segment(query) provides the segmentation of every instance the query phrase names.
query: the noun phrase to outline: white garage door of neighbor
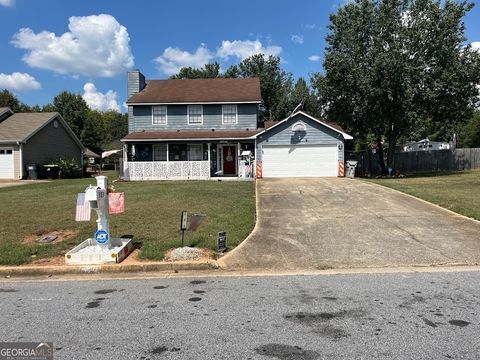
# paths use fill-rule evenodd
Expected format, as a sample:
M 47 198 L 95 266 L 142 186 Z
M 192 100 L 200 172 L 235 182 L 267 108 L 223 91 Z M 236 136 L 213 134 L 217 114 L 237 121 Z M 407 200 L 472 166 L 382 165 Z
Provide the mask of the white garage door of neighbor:
M 14 168 L 13 149 L 11 148 L 0 148 L 0 179 L 13 179 L 14 177 Z
M 309 177 L 332 176 L 337 176 L 338 168 L 338 155 L 337 144 L 331 145 L 310 145 L 274 146 L 263 146 L 263 177 Z

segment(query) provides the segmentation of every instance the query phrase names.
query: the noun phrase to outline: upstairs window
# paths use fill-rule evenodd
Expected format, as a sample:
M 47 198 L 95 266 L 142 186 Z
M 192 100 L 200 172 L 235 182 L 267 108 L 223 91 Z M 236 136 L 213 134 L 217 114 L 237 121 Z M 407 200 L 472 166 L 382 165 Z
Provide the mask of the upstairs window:
M 223 105 L 222 108 L 222 123 L 225 124 L 237 124 L 237 105 Z
M 203 122 L 203 106 L 201 105 L 189 105 L 188 108 L 188 123 L 189 125 L 193 125 L 202 124 Z
M 152 124 L 155 125 L 166 125 L 167 123 L 167 106 L 152 106 Z

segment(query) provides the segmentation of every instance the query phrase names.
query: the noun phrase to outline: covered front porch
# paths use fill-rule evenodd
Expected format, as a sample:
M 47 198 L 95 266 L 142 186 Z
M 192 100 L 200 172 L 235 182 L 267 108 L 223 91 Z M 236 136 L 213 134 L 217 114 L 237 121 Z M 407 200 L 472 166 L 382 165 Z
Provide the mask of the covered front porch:
M 127 180 L 137 181 L 148 180 L 206 180 L 212 178 L 223 178 L 254 179 L 255 139 L 238 141 L 228 140 L 194 141 L 124 141 L 124 172 L 123 177 Z

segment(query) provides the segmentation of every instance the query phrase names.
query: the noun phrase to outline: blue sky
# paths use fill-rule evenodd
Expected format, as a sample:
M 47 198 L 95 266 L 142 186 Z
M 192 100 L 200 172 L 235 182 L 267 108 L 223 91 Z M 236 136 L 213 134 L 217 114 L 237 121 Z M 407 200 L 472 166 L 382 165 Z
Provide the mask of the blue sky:
M 263 0 L 222 1 L 218 0 L 185 1 L 67 0 L 0 0 L 0 88 L 7 88 L 16 94 L 21 101 L 31 105 L 51 102 L 54 96 L 63 90 L 79 93 L 85 98 L 90 107 L 101 110 L 112 108 L 124 111 L 123 105 L 126 100 L 126 71 L 131 68 L 139 68 L 149 80 L 166 78 L 183 66 L 202 66 L 207 62 L 219 61 L 223 69 L 257 52 L 280 55 L 284 68 L 296 77 L 307 77 L 314 72 L 321 71 L 329 15 L 347 0 L 307 0 L 303 1 Z M 480 6 L 477 5 L 465 19 L 468 42 L 480 42 Z

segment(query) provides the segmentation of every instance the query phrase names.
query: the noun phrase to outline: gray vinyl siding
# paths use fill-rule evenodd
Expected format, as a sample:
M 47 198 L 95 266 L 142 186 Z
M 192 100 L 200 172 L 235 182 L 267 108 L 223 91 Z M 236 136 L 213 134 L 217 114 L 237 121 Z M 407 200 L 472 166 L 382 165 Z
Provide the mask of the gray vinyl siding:
M 51 121 L 42 129 L 31 137 L 23 146 L 23 159 L 24 165 L 33 164 L 45 164 L 61 158 L 74 159 L 80 164 L 82 159 L 82 151 L 78 144 L 74 140 L 65 129 L 60 121 L 58 121 L 58 129 L 53 126 L 54 121 Z
M 343 144 L 344 140 L 341 134 L 300 114 L 295 117 L 257 137 L 257 142 L 256 161 L 262 161 L 262 145 L 297 145 L 299 144 L 314 145 Z M 299 137 L 296 137 L 292 131 L 292 126 L 299 121 L 303 122 L 306 126 L 306 132 Z M 343 145 L 338 151 L 338 159 L 343 161 Z
M 213 104 L 209 105 L 203 105 L 203 124 L 188 125 L 187 105 L 167 105 L 167 125 L 152 125 L 152 106 L 143 105 L 129 106 L 129 132 L 150 131 L 201 130 L 215 129 L 218 130 L 243 130 L 248 129 L 252 130 L 257 128 L 257 116 L 258 104 L 238 104 L 237 109 L 238 119 L 237 124 L 222 124 L 222 105 Z

